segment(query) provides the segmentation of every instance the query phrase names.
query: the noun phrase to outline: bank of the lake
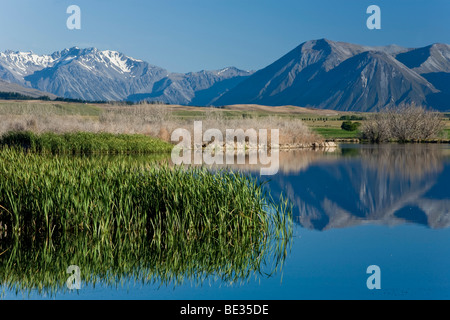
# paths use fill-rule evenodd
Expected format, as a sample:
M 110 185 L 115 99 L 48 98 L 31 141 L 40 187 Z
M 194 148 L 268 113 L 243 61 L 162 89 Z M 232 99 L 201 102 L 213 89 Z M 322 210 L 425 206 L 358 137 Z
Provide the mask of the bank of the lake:
M 91 154 L 138 154 L 169 153 L 172 149 L 173 145 L 160 139 L 138 134 L 121 134 L 80 132 L 59 134 L 48 132 L 37 134 L 30 131 L 13 131 L 3 134 L 0 138 L 0 147 L 4 146 L 24 149 L 30 152 L 42 154 L 82 154 L 86 155 Z

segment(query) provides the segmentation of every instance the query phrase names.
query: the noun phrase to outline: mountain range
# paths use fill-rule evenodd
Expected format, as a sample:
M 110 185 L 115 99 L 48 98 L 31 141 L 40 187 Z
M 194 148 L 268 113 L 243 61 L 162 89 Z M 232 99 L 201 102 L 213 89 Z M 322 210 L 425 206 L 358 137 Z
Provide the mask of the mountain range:
M 373 47 L 320 39 L 305 42 L 268 66 L 256 72 L 240 70 L 234 67 L 229 67 L 218 70 L 183 73 L 173 73 L 162 68 L 111 50 L 101 51 L 95 48 L 80 49 L 76 47 L 46 55 L 38 55 L 31 52 L 21 52 L 7 51 L 0 53 L 0 79 L 25 88 L 37 90 L 66 98 L 88 100 L 140 101 L 144 100 L 186 105 L 213 106 L 240 104 L 258 104 L 271 106 L 288 105 L 347 111 L 376 111 L 384 107 L 414 102 L 443 111 L 450 111 L 450 46 L 446 44 L 435 44 L 421 48 L 406 48 L 394 45 Z
M 450 46 L 443 44 L 435 44 L 421 49 L 408 49 L 393 45 L 384 47 L 370 47 L 321 39 L 304 43 L 270 65 L 254 74 L 218 99 L 217 104 L 232 104 L 236 103 L 272 105 L 292 105 L 350 111 L 376 111 L 383 107 L 415 102 L 441 110 L 450 110 L 450 103 L 444 98 L 450 94 Z
M 118 52 L 109 50 L 101 51 L 95 48 L 82 49 L 76 47 L 46 55 L 38 55 L 32 52 L 14 52 L 9 50 L 0 54 L 0 79 L 26 87 L 50 93 L 65 98 L 98 101 L 117 101 L 128 100 L 132 101 L 147 100 L 153 100 L 176 104 L 189 104 L 193 102 L 199 105 L 209 105 L 225 91 L 250 75 L 252 71 L 245 71 L 232 67 L 214 71 L 191 72 L 186 74 L 171 73 L 164 69 L 141 60 L 135 59 Z

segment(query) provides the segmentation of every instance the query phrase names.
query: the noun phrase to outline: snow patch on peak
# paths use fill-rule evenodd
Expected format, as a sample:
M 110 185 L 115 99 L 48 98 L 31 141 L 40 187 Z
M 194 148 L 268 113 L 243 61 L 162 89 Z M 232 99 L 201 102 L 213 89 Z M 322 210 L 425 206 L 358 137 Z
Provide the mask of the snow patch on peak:
M 118 72 L 123 73 L 130 73 L 132 68 L 132 66 L 129 62 L 129 58 L 126 56 L 116 51 L 107 50 L 103 51 L 100 51 L 104 58 L 105 57 L 107 61 L 103 61 L 110 64 L 112 68 L 117 70 Z
M 218 75 L 219 75 L 229 70 L 231 68 L 228 67 L 223 69 L 222 68 L 219 72 L 218 70 Z
M 31 51 L 27 52 L 22 52 L 18 51 L 14 52 L 9 50 L 4 53 L 0 53 L 0 60 L 1 64 L 13 73 L 17 74 L 20 76 L 25 76 L 32 73 L 36 71 L 47 67 L 53 64 L 55 60 L 49 55 L 40 55 L 36 54 Z

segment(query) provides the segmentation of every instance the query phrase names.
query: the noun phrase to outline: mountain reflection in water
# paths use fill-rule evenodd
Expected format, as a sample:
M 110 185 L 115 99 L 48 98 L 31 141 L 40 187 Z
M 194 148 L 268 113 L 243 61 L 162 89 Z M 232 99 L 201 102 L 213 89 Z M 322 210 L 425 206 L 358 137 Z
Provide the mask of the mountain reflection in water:
M 409 222 L 427 226 L 431 228 L 447 228 L 450 224 L 450 190 L 447 185 L 450 180 L 450 149 L 448 145 L 425 144 L 409 144 L 405 145 L 390 144 L 386 145 L 341 145 L 337 150 L 300 150 L 280 152 L 279 171 L 276 175 L 260 178 L 268 181 L 268 185 L 273 195 L 285 194 L 294 204 L 294 220 L 306 229 L 325 230 L 367 224 L 397 225 Z M 231 167 L 243 169 L 257 174 L 257 166 L 240 166 L 236 165 Z
M 295 152 L 289 155 L 294 159 L 303 158 L 308 159 L 308 165 L 295 172 L 281 169 L 278 175 L 270 182 L 271 190 L 280 192 L 283 188 L 295 206 L 295 219 L 302 226 L 309 229 L 324 230 L 335 228 L 341 228 L 370 223 L 393 225 L 409 222 L 425 225 L 432 228 L 447 228 L 450 224 L 450 196 L 448 186 L 450 175 L 450 164 L 441 145 L 385 145 L 383 146 L 363 146 L 359 148 L 344 145 L 340 150 L 340 156 L 317 153 L 313 156 L 309 153 Z

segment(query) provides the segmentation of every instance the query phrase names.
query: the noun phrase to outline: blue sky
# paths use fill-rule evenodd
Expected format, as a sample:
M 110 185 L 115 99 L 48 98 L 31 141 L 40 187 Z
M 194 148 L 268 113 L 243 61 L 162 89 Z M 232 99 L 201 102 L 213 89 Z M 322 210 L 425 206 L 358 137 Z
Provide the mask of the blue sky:
M 418 47 L 438 42 L 450 44 L 450 25 L 448 21 L 450 0 L 316 0 L 312 1 L 298 0 L 96 0 L 2 0 L 0 7 L 0 52 L 7 49 L 25 51 L 31 50 L 39 54 L 52 52 L 74 46 L 116 50 L 175 72 L 184 72 L 217 69 L 228 66 L 234 66 L 247 70 L 257 70 L 271 63 L 304 41 L 322 38 L 368 45 L 379 45 L 396 44 L 409 47 Z M 67 30 L 66 21 L 69 16 L 66 12 L 67 7 L 74 4 L 81 8 L 81 30 Z M 367 30 L 366 21 L 369 16 L 366 12 L 367 7 L 374 4 L 381 8 L 381 30 Z

